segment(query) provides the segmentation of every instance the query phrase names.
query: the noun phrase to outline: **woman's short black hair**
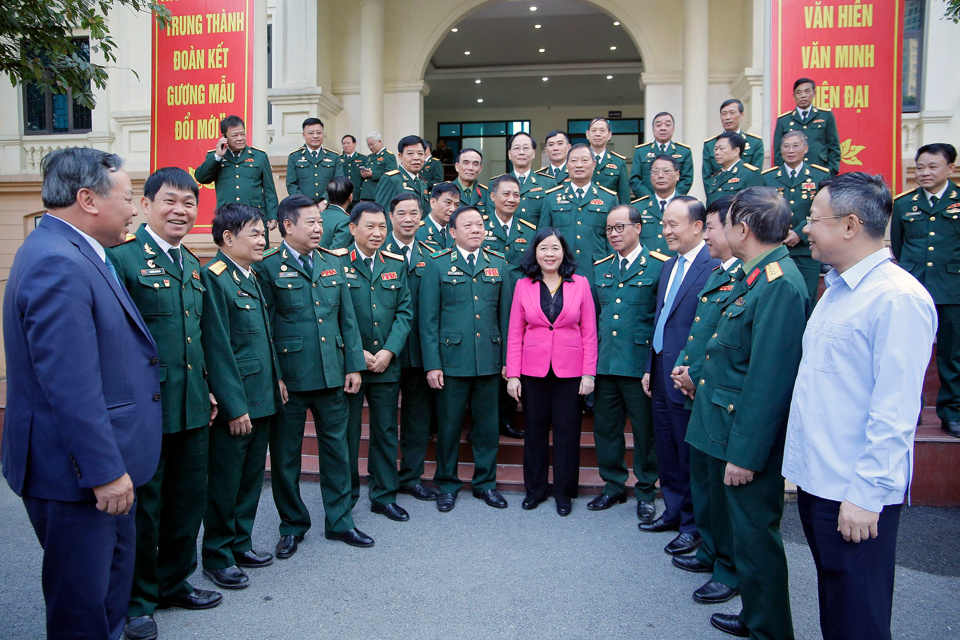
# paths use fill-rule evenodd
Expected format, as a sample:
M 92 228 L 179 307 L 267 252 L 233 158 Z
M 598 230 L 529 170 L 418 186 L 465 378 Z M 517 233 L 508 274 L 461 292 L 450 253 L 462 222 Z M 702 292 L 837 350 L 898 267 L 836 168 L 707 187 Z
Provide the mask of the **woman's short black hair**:
M 563 259 L 558 271 L 559 275 L 564 278 L 573 276 L 577 266 L 575 258 L 567 242 L 559 230 L 551 227 L 545 227 L 538 231 L 533 241 L 524 254 L 519 265 L 524 275 L 533 279 L 541 276 L 542 271 L 536 257 L 537 247 L 546 239 L 554 235 L 559 241 L 563 252 Z

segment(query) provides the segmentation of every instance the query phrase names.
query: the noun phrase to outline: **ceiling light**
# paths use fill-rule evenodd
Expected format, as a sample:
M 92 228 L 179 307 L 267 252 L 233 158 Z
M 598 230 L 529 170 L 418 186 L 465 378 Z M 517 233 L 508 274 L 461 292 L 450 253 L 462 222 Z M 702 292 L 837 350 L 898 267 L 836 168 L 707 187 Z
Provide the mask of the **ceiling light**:
M 612 80 L 613 78 L 613 76 L 611 75 L 607 75 L 606 78 L 608 80 Z
M 471 53 L 470 51 L 466 51 L 465 50 L 464 55 L 470 55 Z
M 539 29 L 542 28 L 542 25 L 538 24 L 535 24 L 534 27 L 535 29 Z
M 476 79 L 475 82 L 476 84 L 480 84 L 482 82 L 481 79 Z
M 543 48 L 538 49 L 539 53 L 544 53 L 545 51 L 545 49 Z
M 615 46 L 611 46 L 610 49 L 612 51 L 614 51 L 618 48 Z
M 547 77 L 542 77 L 542 81 L 544 82 L 548 81 L 549 78 Z
M 458 32 L 458 28 L 455 27 L 451 29 L 451 32 L 456 33 Z
M 479 103 L 483 103 L 484 101 L 484 99 L 482 98 L 478 98 L 477 101 Z
M 531 6 L 530 9 L 531 12 L 533 12 L 537 11 L 537 7 L 535 6 Z
M 614 26 L 620 26 L 621 23 L 618 21 L 613 22 Z

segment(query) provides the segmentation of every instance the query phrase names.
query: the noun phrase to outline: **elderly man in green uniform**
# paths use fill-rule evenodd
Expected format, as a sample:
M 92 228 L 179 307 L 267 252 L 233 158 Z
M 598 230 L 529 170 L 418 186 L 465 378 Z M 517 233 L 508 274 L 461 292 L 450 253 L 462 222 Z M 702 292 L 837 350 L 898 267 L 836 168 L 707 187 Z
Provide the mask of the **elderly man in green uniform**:
M 567 154 L 571 146 L 570 140 L 568 135 L 565 131 L 559 130 L 553 130 L 546 135 L 544 146 L 549 161 L 548 166 L 541 168 L 537 173 L 546 177 L 552 178 L 558 185 L 568 178 L 568 174 L 566 164 Z
M 471 148 L 464 148 L 456 155 L 455 167 L 458 177 L 452 182 L 460 189 L 460 206 L 471 206 L 476 208 L 482 215 L 486 215 L 489 199 L 487 187 L 477 181 L 482 170 L 483 156 L 479 150 Z
M 286 409 L 270 435 L 270 448 L 273 496 L 280 518 L 280 537 L 275 551 L 280 559 L 292 557 L 312 523 L 300 493 L 301 451 L 307 409 L 312 413 L 317 437 L 326 538 L 361 547 L 373 546 L 374 540 L 353 526 L 347 433 L 348 423 L 348 402 L 345 394 L 357 394 L 361 380 L 360 371 L 366 368 L 353 304 L 348 292 L 339 258 L 347 251 L 318 249 L 322 234 L 321 216 L 309 197 L 297 195 L 285 198 L 280 207 L 281 231 L 285 239 L 275 250 L 268 252 L 257 270 L 263 283 L 264 296 L 269 310 L 282 377 L 290 396 Z
M 652 129 L 655 141 L 635 146 L 630 181 L 631 190 L 636 197 L 652 196 L 655 190 L 655 181 L 652 174 L 653 164 L 656 159 L 664 155 L 674 158 L 678 167 L 678 178 L 674 185 L 677 195 L 686 195 L 693 184 L 694 174 L 691 149 L 687 146 L 672 140 L 675 128 L 674 117 L 668 112 L 660 112 L 654 117 Z
M 319 246 L 328 249 L 338 249 L 348 247 L 352 242 L 352 238 L 349 228 L 349 216 L 347 212 L 353 207 L 353 197 L 355 192 L 353 183 L 345 176 L 337 176 L 330 181 L 327 187 L 328 206 L 322 212 L 323 235 Z
M 714 156 L 721 169 L 716 173 L 708 178 L 704 177 L 704 184 L 708 205 L 723 195 L 729 195 L 754 186 L 761 186 L 764 182 L 758 167 L 742 162 L 741 156 L 746 144 L 744 137 L 738 134 L 730 132 L 725 132 L 719 135 L 714 145 Z
M 780 150 L 782 137 L 790 130 L 802 130 L 807 136 L 809 150 L 803 160 L 808 163 L 827 167 L 833 177 L 839 173 L 841 161 L 840 141 L 835 117 L 829 109 L 819 109 L 813 105 L 816 95 L 816 83 L 808 78 L 800 78 L 794 84 L 793 93 L 797 108 L 779 115 L 774 128 L 773 150 L 774 154 L 773 164 L 778 165 L 783 161 Z
M 216 404 L 206 382 L 200 328 L 203 287 L 200 281 L 200 261 L 180 243 L 196 222 L 199 191 L 196 181 L 183 169 L 170 167 L 157 170 L 147 179 L 141 204 L 148 220 L 123 244 L 108 251 L 109 257 L 157 343 L 160 358 L 163 435 L 160 462 L 151 481 L 137 489 L 136 531 L 137 535 L 135 570 L 125 629 L 126 638 L 141 640 L 157 637 L 157 627 L 153 617 L 155 609 L 173 606 L 189 609 L 205 609 L 217 606 L 222 598 L 217 592 L 193 588 L 187 581 L 197 567 L 196 542 L 203 516 L 208 455 L 209 425 L 216 414 Z
M 517 179 L 520 189 L 520 201 L 518 209 L 519 217 L 536 227 L 539 222 L 546 191 L 556 186 L 556 182 L 553 178 L 533 172 L 532 164 L 537 148 L 537 143 L 529 134 L 521 132 L 513 135 L 508 142 L 508 157 L 513 166 L 512 175 Z
M 400 364 L 398 357 L 407 339 L 413 316 L 410 295 L 406 282 L 406 264 L 402 255 L 380 250 L 388 234 L 385 214 L 377 203 L 361 203 L 351 212 L 350 231 L 356 242 L 340 259 L 357 318 L 366 365 L 360 391 L 349 398 L 348 438 L 353 505 L 358 501 L 360 492 L 359 457 L 364 399 L 368 405 L 370 429 L 368 463 L 371 511 L 395 521 L 409 521 L 409 514 L 396 503 L 399 480 L 397 468 L 398 433 L 397 408 L 399 401 Z
M 744 106 L 740 100 L 732 98 L 722 102 L 720 109 L 720 118 L 724 132 L 734 132 L 744 137 L 745 142 L 742 160 L 747 163 L 759 168 L 764 164 L 764 147 L 762 138 L 751 133 L 742 131 L 741 126 L 744 110 Z M 702 168 L 701 175 L 705 178 L 713 175 L 722 169 L 714 157 L 714 147 L 719 135 L 706 140 L 703 145 Z
M 324 124 L 320 119 L 311 117 L 304 120 L 302 124 L 302 134 L 306 144 L 290 154 L 287 159 L 286 184 L 288 195 L 304 194 L 319 202 L 326 199 L 327 185 L 334 176 L 344 176 L 344 170 L 338 154 L 323 147 L 324 135 Z
M 629 174 L 626 165 L 626 158 L 607 149 L 607 145 L 612 137 L 609 121 L 604 118 L 594 118 L 590 123 L 586 134 L 591 152 L 595 163 L 593 179 L 594 183 L 613 191 L 616 195 L 619 203 L 625 204 L 630 202 Z
M 706 346 L 703 366 L 695 383 L 696 394 L 686 441 L 716 461 L 708 467 L 717 472 L 709 478 L 712 491 L 724 491 L 733 539 L 733 556 L 742 603 L 740 615 L 713 613 L 711 624 L 722 631 L 740 637 L 790 639 L 794 638 L 787 581 L 787 566 L 780 529 L 784 496 L 783 478 L 780 472 L 791 396 L 801 356 L 801 341 L 810 307 L 805 284 L 783 244 L 789 230 L 790 208 L 775 188 L 757 187 L 736 194 L 728 214 L 724 232 L 733 254 L 743 261 L 743 268 L 734 274 L 733 288 L 722 304 L 719 322 Z
M 451 215 L 460 205 L 460 189 L 452 182 L 442 182 L 433 188 L 430 201 L 430 211 L 420 223 L 415 239 L 426 243 L 435 251 L 453 246 L 453 241 L 449 234 L 447 229 Z M 418 203 L 422 202 L 418 196 Z
M 784 243 L 788 247 L 790 256 L 806 282 L 811 308 L 816 303 L 820 278 L 821 263 L 811 257 L 811 252 L 807 237 L 803 230 L 820 182 L 830 178 L 830 171 L 823 167 L 806 163 L 803 159 L 807 154 L 808 150 L 805 134 L 801 131 L 790 131 L 782 137 L 780 151 L 784 163 L 763 172 L 764 185 L 778 189 L 790 205 L 791 215 L 790 230 Z
M 353 191 L 358 197 L 361 192 L 363 184 L 363 178 L 361 174 L 361 169 L 367 161 L 367 157 L 357 151 L 357 140 L 352 134 L 342 136 L 341 145 L 343 152 L 338 158 L 343 169 L 343 173 L 352 182 L 354 189 Z
M 241 569 L 267 566 L 273 562 L 273 555 L 253 550 L 251 537 L 262 485 L 271 426 L 286 397 L 271 338 L 271 327 L 261 288 L 251 266 L 261 260 L 266 241 L 260 212 L 248 205 L 232 203 L 217 209 L 212 226 L 213 239 L 220 249 L 213 260 L 201 272 L 201 282 L 205 289 L 201 321 L 202 343 L 210 387 L 218 403 L 218 413 L 210 429 L 208 474 L 212 480 L 207 486 L 202 553 L 203 574 L 215 584 L 225 589 L 239 589 L 249 586 L 249 576 Z
M 710 477 L 723 474 L 723 461 L 706 455 L 696 448 L 690 447 L 690 478 L 695 520 L 702 542 L 695 555 L 674 556 L 671 563 L 678 568 L 695 573 L 711 573 L 710 579 L 693 593 L 693 600 L 705 604 L 715 604 L 730 600 L 739 593 L 736 572 L 734 565 L 732 534 L 723 485 L 710 482 Z M 696 390 L 692 378 L 699 380 L 704 361 L 706 343 L 715 332 L 725 302 L 733 289 L 734 277 L 740 268 L 741 262 L 731 251 L 724 232 L 727 215 L 733 196 L 724 196 L 713 203 L 707 211 L 707 225 L 704 232 L 704 240 L 709 248 L 711 257 L 721 260 L 721 265 L 714 270 L 701 291 L 696 313 L 686 346 L 680 353 L 671 376 L 675 385 L 686 396 L 684 406 L 691 411 Z
M 430 434 L 431 421 L 436 412 L 436 392 L 429 387 L 423 367 L 419 330 L 419 300 L 421 279 L 429 257 L 437 249 L 415 238 L 421 222 L 420 200 L 412 193 L 403 193 L 395 197 L 391 204 L 391 216 L 392 231 L 384 246 L 384 251 L 405 256 L 406 286 L 410 290 L 412 318 L 409 333 L 405 344 L 399 355 L 401 404 L 400 411 L 400 447 L 401 459 L 399 472 L 400 492 L 424 501 L 436 501 L 438 492 L 421 484 Z
M 553 227 L 559 230 L 565 237 L 577 261 L 577 273 L 586 277 L 592 284 L 594 275 L 592 262 L 609 254 L 609 247 L 604 230 L 608 213 L 617 203 L 616 193 L 592 182 L 595 161 L 589 147 L 584 144 L 576 144 L 568 151 L 567 166 L 570 172 L 569 181 L 547 191 L 539 228 Z
M 594 262 L 594 295 L 599 313 L 598 328 L 599 350 L 595 394 L 594 434 L 600 475 L 605 483 L 602 493 L 586 505 L 589 510 L 600 511 L 626 501 L 626 482 L 628 478 L 624 430 L 628 416 L 634 433 L 633 468 L 636 479 L 637 515 L 641 523 L 650 523 L 656 518 L 655 506 L 657 470 L 651 403 L 642 386 L 654 330 L 657 288 L 662 264 L 670 257 L 656 251 L 652 252 L 640 243 L 642 221 L 640 212 L 630 205 L 614 206 L 606 217 L 604 232 L 616 252 Z
M 232 114 L 220 121 L 220 130 L 223 137 L 219 140 L 216 148 L 208 152 L 202 164 L 195 170 L 194 177 L 201 184 L 215 183 L 216 203 L 218 208 L 230 203 L 246 204 L 259 210 L 263 216 L 268 231 L 276 228 L 278 200 L 271 166 L 267 154 L 261 150 L 247 145 L 245 125 L 242 119 Z
M 423 141 L 425 151 L 424 154 L 424 162 L 421 171 L 421 176 L 427 184 L 427 188 L 428 192 L 432 190 L 434 186 L 444 181 L 444 169 L 441 160 L 433 156 L 433 150 L 431 142 L 425 139 Z
M 639 210 L 642 218 L 641 243 L 650 250 L 655 250 L 670 256 L 674 255 L 663 236 L 663 226 L 662 219 L 666 208 L 673 199 L 680 194 L 677 187 L 681 172 L 679 163 L 675 157 L 663 154 L 655 158 L 647 171 L 653 187 L 652 197 L 646 195 L 633 201 L 632 205 Z
M 398 143 L 397 151 L 400 164 L 399 168 L 385 173 L 378 184 L 375 200 L 385 211 L 394 197 L 402 192 L 411 192 L 417 195 L 425 212 L 429 212 L 429 202 L 430 192 L 424 179 L 420 174 L 423 165 L 424 155 L 424 146 L 423 141 L 419 136 L 411 135 L 402 138 Z
M 442 512 L 452 511 L 462 482 L 458 476 L 458 457 L 463 418 L 469 402 L 473 422 L 472 441 L 474 464 L 472 487 L 474 496 L 494 508 L 507 508 L 507 502 L 496 489 L 498 436 L 497 413 L 499 386 L 505 363 L 505 339 L 508 323 L 509 307 L 506 303 L 504 287 L 506 264 L 502 256 L 482 247 L 485 236 L 483 215 L 474 207 L 458 208 L 451 217 L 449 230 L 456 246 L 434 254 L 427 260 L 420 293 L 420 332 L 423 364 L 430 387 L 438 391 L 439 432 L 437 438 L 437 468 L 434 480 L 440 491 L 436 507 Z
M 368 134 L 365 141 L 370 152 L 360 170 L 363 183 L 359 199 L 366 201 L 374 201 L 380 181 L 384 173 L 398 169 L 397 159 L 395 155 L 384 147 L 381 133 L 375 131 Z
M 936 358 L 940 382 L 936 409 L 943 430 L 953 437 L 960 437 L 960 275 L 960 245 L 955 241 L 960 225 L 960 187 L 950 181 L 957 155 L 955 146 L 945 143 L 933 143 L 920 147 L 915 157 L 918 188 L 901 194 L 895 199 L 891 227 L 891 249 L 900 266 L 915 276 L 934 298 L 938 319 Z

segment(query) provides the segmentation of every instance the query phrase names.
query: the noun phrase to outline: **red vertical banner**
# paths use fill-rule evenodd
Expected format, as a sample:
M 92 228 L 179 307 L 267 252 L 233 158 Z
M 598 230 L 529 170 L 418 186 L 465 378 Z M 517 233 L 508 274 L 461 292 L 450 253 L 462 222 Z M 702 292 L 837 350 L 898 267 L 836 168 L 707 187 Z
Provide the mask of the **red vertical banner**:
M 813 79 L 817 86 L 816 107 L 831 109 L 835 115 L 841 144 L 841 172 L 862 171 L 882 174 L 896 193 L 901 187 L 901 121 L 902 57 L 904 0 L 887 0 L 872 2 L 861 0 L 772 0 L 772 123 L 782 113 L 794 109 L 793 82 L 802 77 Z
M 246 122 L 248 132 L 253 108 L 254 0 L 164 0 L 163 4 L 172 14 L 170 24 L 162 30 L 154 19 L 152 38 L 152 90 L 150 171 L 166 166 L 183 167 L 192 175 L 220 138 L 219 121 L 227 115 L 238 115 Z M 216 201 L 212 185 L 201 185 L 199 216 L 194 232 L 208 234 Z

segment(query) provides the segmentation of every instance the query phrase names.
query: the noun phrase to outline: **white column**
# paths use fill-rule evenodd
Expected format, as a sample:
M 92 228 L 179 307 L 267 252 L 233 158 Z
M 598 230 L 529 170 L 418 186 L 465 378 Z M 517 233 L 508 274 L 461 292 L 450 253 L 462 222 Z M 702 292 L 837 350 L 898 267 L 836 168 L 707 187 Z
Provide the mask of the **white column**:
M 385 0 L 360 0 L 360 70 L 360 116 L 361 132 L 357 137 L 365 136 L 372 131 L 382 131 L 384 123 L 383 118 L 384 91 L 383 68 L 384 46 Z
M 248 126 L 249 143 L 261 149 L 268 149 L 267 103 L 263 98 L 267 93 L 267 27 L 268 15 L 266 2 L 254 3 L 254 14 L 253 93 L 254 97 L 251 117 L 253 126 Z
M 695 171 L 695 180 L 690 194 L 702 198 L 702 178 L 699 174 L 702 158 L 702 141 L 707 137 L 709 109 L 708 97 L 709 53 L 709 0 L 684 0 L 683 5 L 684 14 L 683 35 L 683 121 L 682 125 L 683 137 L 691 147 Z

